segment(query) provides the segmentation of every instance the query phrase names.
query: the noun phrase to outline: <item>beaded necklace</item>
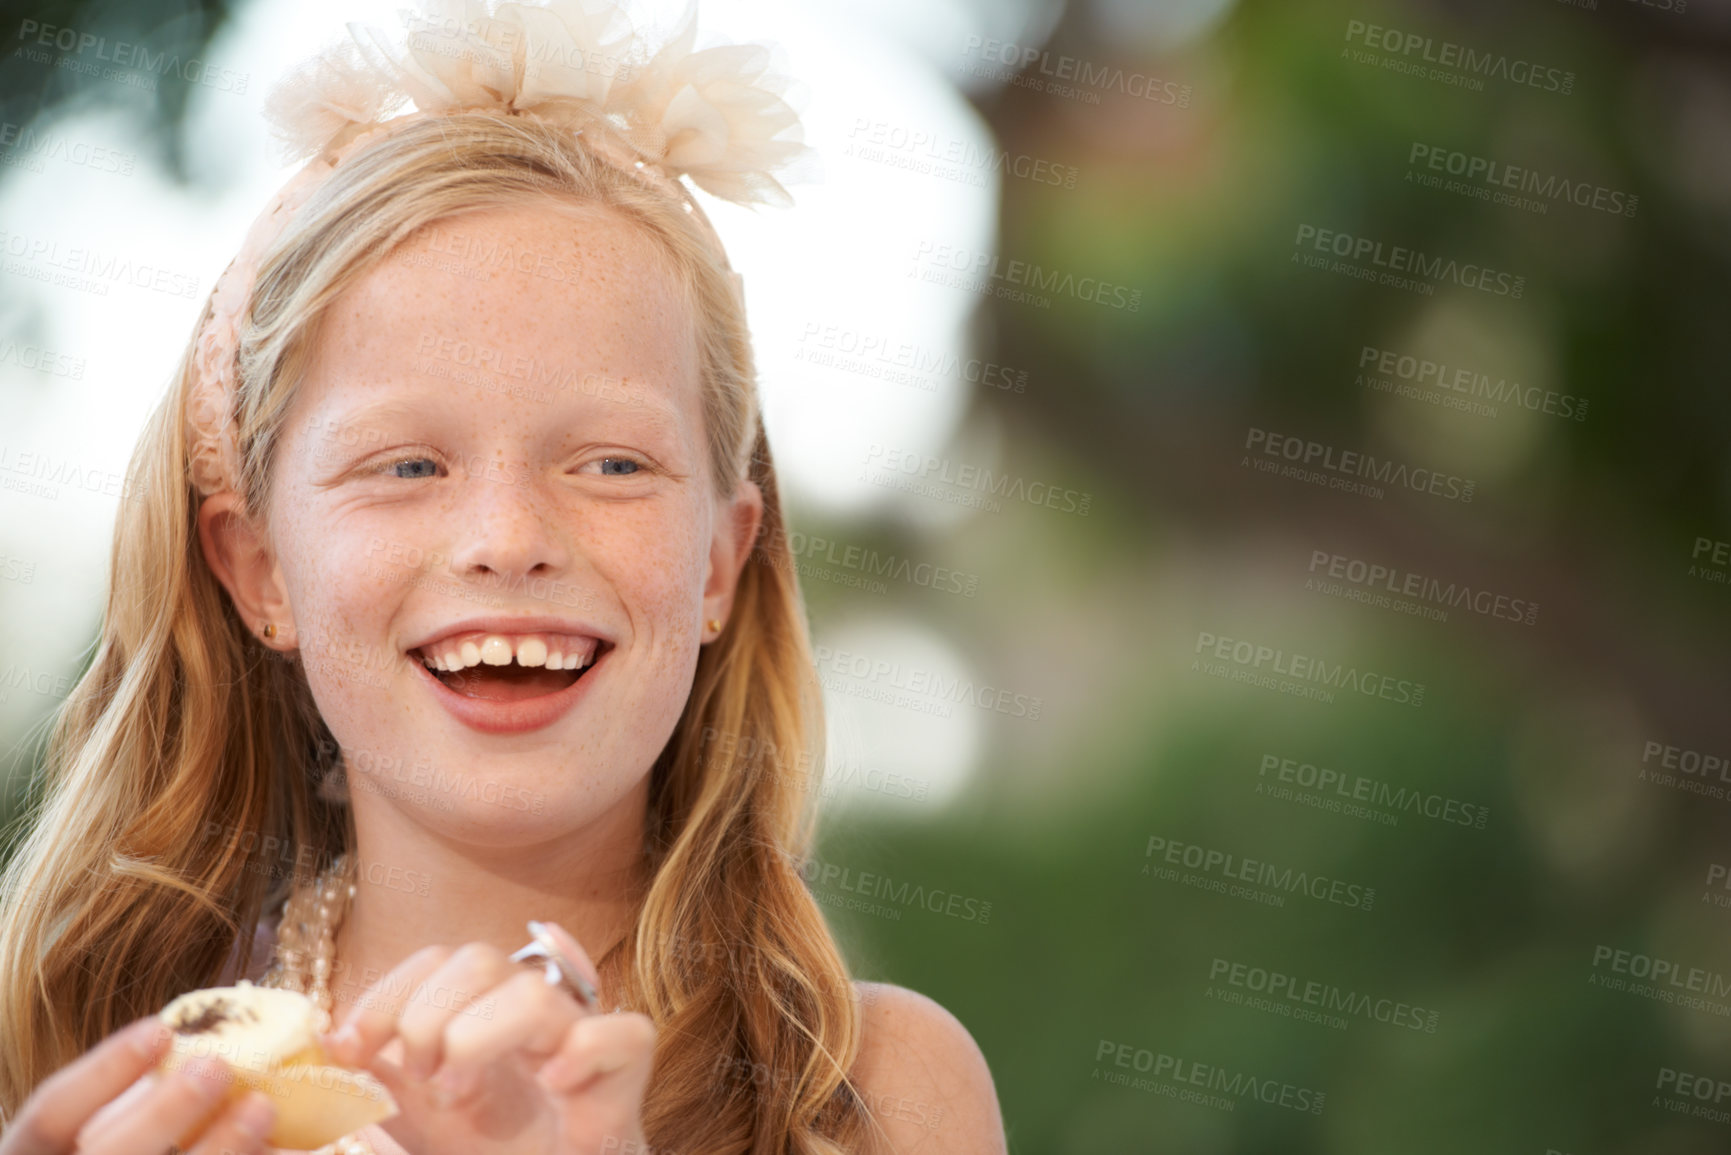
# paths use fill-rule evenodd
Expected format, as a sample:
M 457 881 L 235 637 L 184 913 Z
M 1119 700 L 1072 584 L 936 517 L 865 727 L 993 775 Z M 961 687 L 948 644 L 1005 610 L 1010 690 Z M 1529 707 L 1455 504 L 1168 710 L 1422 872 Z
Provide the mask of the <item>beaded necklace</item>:
M 295 888 L 285 904 L 278 928 L 273 963 L 257 984 L 307 994 L 314 1002 L 317 1030 L 327 1032 L 333 1023 L 333 998 L 329 987 L 335 959 L 335 935 L 356 892 L 349 855 L 339 855 L 328 870 L 319 875 L 311 889 Z M 378 1155 L 357 1131 L 317 1150 L 313 1155 Z M 310 975 L 307 966 L 310 955 Z

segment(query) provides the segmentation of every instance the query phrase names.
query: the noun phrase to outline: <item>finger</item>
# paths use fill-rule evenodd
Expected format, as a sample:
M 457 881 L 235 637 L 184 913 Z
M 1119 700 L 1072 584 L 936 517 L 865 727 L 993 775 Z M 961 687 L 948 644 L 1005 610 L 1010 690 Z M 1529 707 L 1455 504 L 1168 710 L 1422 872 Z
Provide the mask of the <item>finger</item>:
M 389 1056 L 393 1048 L 386 1048 L 369 1064 L 369 1069 L 400 1107 L 400 1113 L 381 1123 L 381 1129 L 405 1152 L 431 1151 L 439 1148 L 440 1141 L 449 1143 L 449 1136 L 428 1137 L 427 1129 L 450 1128 L 449 1119 L 437 1113 L 438 1104 L 429 1100 L 426 1083 L 406 1081 L 400 1066 L 393 1062 Z
M 406 1079 L 402 1066 L 380 1053 L 374 1057 L 368 1065 L 368 1071 L 383 1085 L 400 1107 L 405 1107 L 422 1093 L 420 1084 L 412 1084 Z
M 474 1006 L 478 993 L 491 990 L 518 969 L 501 950 L 481 941 L 464 944 L 429 975 L 398 1018 L 396 1032 L 404 1046 L 403 1068 L 408 1079 L 427 1080 L 442 1062 L 445 1030 L 461 1012 Z
M 626 1091 L 647 1083 L 653 1058 L 656 1029 L 648 1017 L 638 1013 L 615 1013 L 582 1018 L 569 1029 L 559 1051 L 538 1070 L 536 1079 L 550 1092 L 559 1096 L 569 1097 L 597 1090 L 602 1081 L 613 1075 L 622 1075 L 616 1082 Z
M 79 1130 L 105 1105 L 123 1093 L 153 1068 L 166 1048 L 170 1032 L 157 1016 L 149 1015 L 118 1030 L 77 1059 L 44 1080 L 16 1116 L 0 1148 L 4 1155 L 61 1155 L 72 1150 Z
M 481 1066 L 508 1053 L 520 1050 L 538 1060 L 558 1052 L 571 1025 L 586 1013 L 565 990 L 548 985 L 543 974 L 522 971 L 491 989 L 486 999 L 469 1013 L 453 1016 L 444 1030 L 442 1061 L 432 1081 L 447 1103 L 460 1100 L 479 1083 Z
M 274 1103 L 264 1094 L 256 1090 L 250 1092 L 238 1102 L 233 1104 L 206 1129 L 197 1144 L 189 1151 L 187 1155 L 263 1155 L 267 1150 L 265 1140 L 274 1124 L 277 1112 Z
M 451 948 L 435 945 L 418 950 L 366 989 L 334 1032 L 320 1039 L 321 1044 L 334 1061 L 342 1065 L 358 1068 L 367 1066 L 382 1045 L 396 1034 L 398 1017 L 421 982 L 451 955 Z
M 564 1138 L 579 1150 L 634 1150 L 642 1144 L 641 1109 L 653 1062 L 655 1031 L 652 1021 L 640 1014 L 622 1013 L 582 1018 L 571 1029 L 558 1056 L 538 1070 L 536 1079 L 548 1092 L 560 1119 Z
M 153 1070 L 136 1081 L 119 1096 L 105 1104 L 78 1132 L 78 1139 L 81 1144 L 87 1144 L 97 1141 L 104 1131 L 118 1122 L 160 1082 L 163 1076 Z
M 216 1112 L 232 1081 L 232 1072 L 221 1060 L 199 1057 L 177 1065 L 167 1077 L 160 1080 L 137 1105 L 93 1137 L 80 1137 L 79 1155 L 136 1155 L 141 1152 L 158 1152 L 198 1132 Z

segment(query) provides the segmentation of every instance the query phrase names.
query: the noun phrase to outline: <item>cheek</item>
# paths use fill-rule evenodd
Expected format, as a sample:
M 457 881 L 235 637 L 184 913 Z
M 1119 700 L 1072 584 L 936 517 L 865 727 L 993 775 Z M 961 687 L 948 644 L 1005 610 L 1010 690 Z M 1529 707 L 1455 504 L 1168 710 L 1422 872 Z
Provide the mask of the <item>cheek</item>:
M 707 562 L 708 534 L 692 524 L 693 518 L 688 514 L 677 518 L 648 520 L 615 539 L 621 547 L 614 553 L 616 569 L 615 579 L 628 601 L 636 603 L 633 610 L 654 622 L 660 631 L 696 632 Z
M 296 527 L 298 532 L 317 532 L 316 547 L 303 548 L 291 543 L 283 565 L 285 582 L 293 607 L 302 662 L 321 708 L 340 705 L 345 695 L 363 695 L 386 688 L 400 665 L 400 656 L 390 644 L 385 614 L 415 571 L 392 563 L 381 552 L 369 548 L 369 539 L 333 531 L 328 525 Z

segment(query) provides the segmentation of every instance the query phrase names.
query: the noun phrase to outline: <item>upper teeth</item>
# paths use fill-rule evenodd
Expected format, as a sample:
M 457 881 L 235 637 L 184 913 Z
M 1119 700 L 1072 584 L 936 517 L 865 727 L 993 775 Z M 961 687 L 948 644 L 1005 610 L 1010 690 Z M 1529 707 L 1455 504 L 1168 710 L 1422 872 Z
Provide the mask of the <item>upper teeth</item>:
M 482 664 L 501 666 L 515 661 L 519 666 L 555 669 L 578 669 L 590 663 L 599 644 L 597 638 L 554 634 L 507 635 L 490 633 L 455 636 L 422 647 L 419 652 L 424 664 L 436 670 L 456 671 Z

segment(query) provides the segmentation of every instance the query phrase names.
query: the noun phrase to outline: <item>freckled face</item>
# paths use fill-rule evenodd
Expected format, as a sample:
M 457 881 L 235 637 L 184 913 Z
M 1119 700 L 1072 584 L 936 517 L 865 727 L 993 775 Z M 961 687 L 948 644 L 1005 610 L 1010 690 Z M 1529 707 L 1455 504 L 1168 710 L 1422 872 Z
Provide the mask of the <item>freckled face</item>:
M 668 739 L 688 697 L 697 658 L 711 542 L 722 510 L 708 476 L 692 315 L 676 274 L 654 240 L 611 210 L 549 201 L 475 211 L 431 225 L 345 292 L 328 310 L 308 372 L 296 390 L 276 462 L 269 526 L 312 694 L 347 757 L 355 806 L 391 805 L 452 837 L 498 846 L 571 828 L 597 816 L 641 781 Z M 614 642 L 570 709 L 539 728 L 509 733 L 479 731 L 447 710 L 410 647 L 458 621 L 488 615 L 549 615 L 589 624 Z

